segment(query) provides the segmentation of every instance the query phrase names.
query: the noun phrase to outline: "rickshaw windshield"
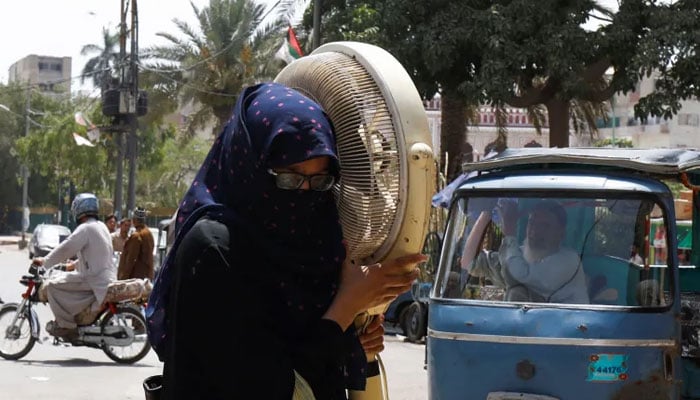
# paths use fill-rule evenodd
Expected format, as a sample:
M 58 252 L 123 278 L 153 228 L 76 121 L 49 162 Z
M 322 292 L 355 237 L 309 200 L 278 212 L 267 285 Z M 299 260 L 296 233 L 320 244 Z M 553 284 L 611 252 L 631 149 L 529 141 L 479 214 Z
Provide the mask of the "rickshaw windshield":
M 555 198 L 529 197 L 458 197 L 453 203 L 439 274 L 434 294 L 438 298 L 461 299 L 468 301 L 485 301 L 527 303 L 588 304 L 633 307 L 666 307 L 671 300 L 665 296 L 671 283 L 666 252 L 658 250 L 669 246 L 667 237 L 655 242 L 656 252 L 650 251 L 650 238 L 651 221 L 667 221 L 660 206 L 656 205 L 652 198 L 644 195 L 606 193 L 607 197 L 559 197 Z

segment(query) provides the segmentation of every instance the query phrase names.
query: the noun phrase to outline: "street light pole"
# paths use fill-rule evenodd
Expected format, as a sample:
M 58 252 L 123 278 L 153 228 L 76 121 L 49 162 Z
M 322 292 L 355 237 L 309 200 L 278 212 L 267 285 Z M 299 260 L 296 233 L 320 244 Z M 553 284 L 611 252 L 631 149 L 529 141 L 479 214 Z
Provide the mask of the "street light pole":
M 19 249 L 24 249 L 27 245 L 25 234 L 30 224 L 29 217 L 30 219 L 30 214 L 28 206 L 28 186 L 29 172 L 26 163 L 21 164 L 21 177 L 23 185 L 22 188 L 22 226 L 21 239 L 18 244 Z M 28 86 L 27 91 L 25 113 L 25 124 L 24 135 L 26 138 L 29 134 L 30 124 L 31 94 L 31 88 Z

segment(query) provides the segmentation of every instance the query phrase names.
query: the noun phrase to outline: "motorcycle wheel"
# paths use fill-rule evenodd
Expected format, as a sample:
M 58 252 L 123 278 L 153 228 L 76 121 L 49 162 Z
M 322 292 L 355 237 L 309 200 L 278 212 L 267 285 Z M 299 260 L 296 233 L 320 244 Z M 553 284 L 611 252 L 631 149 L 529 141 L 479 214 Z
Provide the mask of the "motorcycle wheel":
M 32 334 L 32 320 L 27 313 L 22 312 L 22 315 L 18 315 L 15 324 L 11 324 L 18 312 L 19 305 L 15 304 L 9 304 L 0 310 L 0 357 L 9 360 L 16 360 L 20 359 L 29 353 L 37 340 Z
M 146 321 L 140 310 L 134 307 L 117 307 L 117 314 L 107 314 L 102 321 L 101 325 L 103 328 L 109 326 L 119 326 L 130 327 L 134 332 L 134 340 L 129 346 L 117 346 L 103 345 L 102 349 L 109 358 L 118 363 L 123 364 L 131 364 L 140 360 L 146 356 L 150 349 L 150 345 L 146 333 Z

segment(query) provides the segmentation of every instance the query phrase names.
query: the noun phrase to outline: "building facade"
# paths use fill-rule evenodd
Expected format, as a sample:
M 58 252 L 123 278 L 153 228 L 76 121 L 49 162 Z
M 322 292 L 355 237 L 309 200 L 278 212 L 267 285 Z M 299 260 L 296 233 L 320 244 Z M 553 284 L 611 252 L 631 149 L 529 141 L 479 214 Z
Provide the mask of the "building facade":
M 653 76 L 642 80 L 633 91 L 627 94 L 616 94 L 610 103 L 610 117 L 608 123 L 599 125 L 599 137 L 608 139 L 612 142 L 619 140 L 629 141 L 635 148 L 700 148 L 700 103 L 697 98 L 681 102 L 681 108 L 678 113 L 668 120 L 658 117 L 650 117 L 643 121 L 634 117 L 634 107 L 641 98 L 651 93 L 654 89 L 655 80 Z
M 681 102 L 681 110 L 669 120 L 658 117 L 649 117 L 644 122 L 634 116 L 634 107 L 640 99 L 654 91 L 654 76 L 640 81 L 635 90 L 626 94 L 616 94 L 609 104 L 609 121 L 599 120 L 597 128 L 598 132 L 592 135 L 586 134 L 571 134 L 569 139 L 570 147 L 592 147 L 598 142 L 606 139 L 611 143 L 625 142 L 636 148 L 700 148 L 700 101 L 693 99 Z M 507 146 L 513 148 L 538 146 L 549 147 L 549 131 L 545 120 L 539 135 L 525 109 L 506 108 L 507 118 L 506 126 L 507 132 Z M 495 109 L 482 105 L 478 110 L 476 123 L 467 124 L 467 141 L 474 147 L 474 160 L 484 156 L 485 147 L 496 139 L 497 135 Z M 424 103 L 436 157 L 439 157 L 441 117 L 440 106 L 440 98 L 437 94 L 432 100 Z
M 71 57 L 64 57 L 42 56 L 32 54 L 25 57 L 12 64 L 8 71 L 8 83 L 15 82 L 32 85 L 38 89 L 43 95 L 54 96 L 70 95 L 71 91 L 71 85 L 72 61 Z
M 538 133 L 524 109 L 514 108 L 507 108 L 507 147 L 549 147 L 549 131 L 546 125 L 541 128 L 541 134 Z M 496 140 L 497 136 L 496 117 L 495 109 L 488 106 L 483 106 L 478 109 L 477 121 L 466 125 L 467 142 L 473 147 L 473 159 L 477 160 L 483 157 L 487 146 Z M 440 146 L 441 116 L 441 105 L 440 96 L 436 95 L 432 100 L 424 102 L 435 156 L 439 158 Z

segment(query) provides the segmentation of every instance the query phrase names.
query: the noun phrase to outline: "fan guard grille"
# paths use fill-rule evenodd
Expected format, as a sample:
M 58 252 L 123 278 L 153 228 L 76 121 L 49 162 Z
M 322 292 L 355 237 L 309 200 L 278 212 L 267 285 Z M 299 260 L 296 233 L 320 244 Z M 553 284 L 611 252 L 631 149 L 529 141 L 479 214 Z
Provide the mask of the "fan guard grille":
M 334 126 L 339 156 L 342 168 L 340 181 L 334 188 L 344 237 L 348 244 L 349 256 L 354 259 L 366 261 L 379 261 L 385 256 L 398 233 L 397 221 L 402 221 L 401 197 L 405 190 L 400 184 L 402 175 L 406 170 L 405 162 L 400 156 L 403 147 L 402 136 L 397 134 L 389 109 L 380 90 L 372 77 L 357 60 L 340 52 L 325 52 L 300 58 L 286 67 L 275 80 L 298 90 L 322 105 Z

